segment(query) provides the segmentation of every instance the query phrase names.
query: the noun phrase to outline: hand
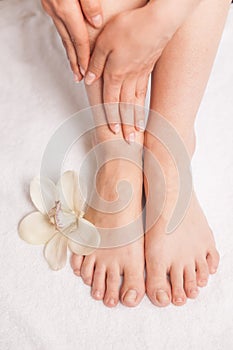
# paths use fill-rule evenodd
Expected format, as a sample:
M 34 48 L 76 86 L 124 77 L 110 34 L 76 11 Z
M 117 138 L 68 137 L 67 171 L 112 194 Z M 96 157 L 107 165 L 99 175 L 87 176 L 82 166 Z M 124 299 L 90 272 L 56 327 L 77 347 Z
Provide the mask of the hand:
M 93 26 L 97 28 L 102 27 L 102 12 L 100 2 L 100 0 L 68 0 L 64 1 L 58 0 L 41 0 L 44 9 L 52 18 L 57 30 L 60 35 L 67 54 L 68 60 L 69 58 L 71 68 L 74 74 L 74 78 L 76 82 L 81 81 L 87 69 L 90 57 L 90 46 L 88 33 L 83 13 L 88 22 Z
M 133 112 L 133 105 L 139 105 L 144 106 L 149 76 L 153 69 L 155 64 L 168 42 L 184 20 L 189 11 L 185 11 L 189 6 L 184 7 L 186 0 L 178 0 L 179 4 L 164 0 L 156 0 L 155 2 L 151 1 L 145 7 L 123 13 L 117 16 L 107 24 L 98 38 L 89 65 L 85 80 L 86 84 L 90 85 L 99 78 L 103 73 L 103 97 L 104 103 L 109 104 L 106 113 L 110 129 L 115 133 L 119 131 L 119 124 L 122 123 L 122 129 L 124 137 L 129 142 L 133 142 L 135 135 L 135 130 L 143 130 L 143 114 L 137 106 Z M 120 111 L 115 107 L 119 104 L 110 104 L 116 102 L 126 102 L 120 105 Z M 191 0 L 192 3 L 197 0 Z

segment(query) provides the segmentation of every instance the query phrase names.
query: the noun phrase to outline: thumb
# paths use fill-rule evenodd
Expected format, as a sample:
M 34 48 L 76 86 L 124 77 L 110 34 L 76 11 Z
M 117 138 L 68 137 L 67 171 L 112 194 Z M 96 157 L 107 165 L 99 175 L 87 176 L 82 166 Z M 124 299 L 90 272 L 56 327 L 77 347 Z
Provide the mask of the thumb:
M 86 18 L 93 27 L 99 28 L 102 26 L 103 22 L 103 18 L 101 5 L 100 0 L 80 0 L 82 10 Z

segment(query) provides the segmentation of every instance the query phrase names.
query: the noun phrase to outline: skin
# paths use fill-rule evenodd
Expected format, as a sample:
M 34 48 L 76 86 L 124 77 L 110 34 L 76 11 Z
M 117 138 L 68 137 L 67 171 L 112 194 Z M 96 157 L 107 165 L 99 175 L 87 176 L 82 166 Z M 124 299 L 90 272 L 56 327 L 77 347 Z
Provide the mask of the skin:
M 143 128 L 144 120 L 143 115 L 139 116 L 135 113 L 135 117 L 132 119 L 129 109 L 136 105 L 144 106 L 149 76 L 167 44 L 177 30 L 185 20 L 199 4 L 201 0 L 190 0 L 188 1 L 180 0 L 173 2 L 166 0 L 149 1 L 144 7 L 130 10 L 122 13 L 107 23 L 98 37 L 89 65 L 87 73 L 85 77 L 85 82 L 89 85 L 100 78 L 103 74 L 103 99 L 104 103 L 123 102 L 129 104 L 127 110 L 116 111 L 113 124 L 112 113 L 108 115 L 108 120 L 111 131 L 115 132 L 116 123 L 122 127 L 123 135 L 127 141 L 135 139 L 135 128 L 140 131 L 140 124 Z M 130 42 L 130 50 L 127 49 Z M 117 36 L 113 35 L 117 32 Z M 110 39 L 114 37 L 114 41 Z
M 103 15 L 100 0 L 91 1 L 93 0 L 68 0 L 64 1 L 56 0 L 41 0 L 44 9 L 51 17 L 62 40 L 72 70 L 74 74 L 74 80 L 77 82 L 81 81 L 86 70 L 87 69 L 90 57 L 90 45 L 89 36 L 86 24 L 86 20 L 92 26 L 99 29 L 103 23 Z
M 166 235 L 166 225 L 177 197 L 177 174 L 171 156 L 163 146 L 146 131 L 145 136 L 136 129 L 135 134 L 135 141 L 148 147 L 158 159 L 163 170 L 167 185 L 166 192 L 167 196 L 165 206 L 159 219 L 152 228 L 148 229 L 145 236 L 146 284 L 146 290 L 149 297 L 154 304 L 160 306 L 165 306 L 172 302 L 177 306 L 182 305 L 186 302 L 186 298 L 195 298 L 198 293 L 197 287 L 206 285 L 209 273 L 213 273 L 217 270 L 219 259 L 213 236 L 205 217 L 193 191 L 190 204 L 183 221 L 172 235 Z M 152 73 L 151 108 L 162 114 L 176 129 L 188 150 L 191 159 L 195 148 L 195 140 L 193 124 L 210 72 L 224 25 L 230 1 L 210 0 L 205 0 L 188 14 L 185 20 L 178 11 L 175 17 L 182 17 L 183 21 L 181 26 L 176 31 L 163 51 Z M 119 300 L 126 306 L 136 306 L 144 296 L 145 286 L 143 273 L 144 269 L 144 243 L 142 238 L 135 242 L 121 248 L 98 250 L 88 257 L 72 255 L 71 264 L 75 273 L 83 278 L 84 282 L 91 286 L 91 292 L 94 299 L 104 301 L 105 305 L 111 307 L 116 306 Z M 89 208 L 87 218 L 99 227 L 125 224 L 129 218 L 134 219 L 140 210 L 142 177 L 130 162 L 123 163 L 116 160 L 102 168 L 97 181 L 97 186 L 100 190 L 100 195 L 109 200 L 115 199 L 112 190 L 120 178 L 128 179 L 134 188 L 134 199 L 129 207 L 119 214 L 115 214 L 108 217 L 102 213 Z M 90 103 L 94 105 L 102 102 L 103 82 L 101 78 L 92 85 L 87 87 Z M 124 2 L 117 2 L 118 10 L 114 9 L 114 3 L 102 1 L 102 6 L 104 18 L 108 18 L 110 24 L 113 16 L 120 12 L 126 11 Z M 125 136 L 121 130 L 116 134 L 111 133 L 107 125 L 96 130 L 99 142 Z M 148 192 L 148 183 L 152 191 L 156 192 L 156 172 L 144 184 Z M 156 200 L 147 204 L 148 219 L 158 204 Z M 92 44 L 95 40 L 98 32 L 87 26 Z M 123 275 L 123 284 L 119 290 L 120 275 Z M 145 157 L 145 169 L 149 169 L 150 165 Z M 126 3 L 133 10 L 135 3 Z M 142 3 L 135 7 L 142 7 Z M 164 12 L 162 17 L 166 19 Z

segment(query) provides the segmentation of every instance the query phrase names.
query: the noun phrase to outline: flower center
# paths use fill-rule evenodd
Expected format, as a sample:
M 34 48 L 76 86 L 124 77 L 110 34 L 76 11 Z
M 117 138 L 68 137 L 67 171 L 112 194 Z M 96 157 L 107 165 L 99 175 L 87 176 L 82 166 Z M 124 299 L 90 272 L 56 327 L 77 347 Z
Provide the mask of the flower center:
M 52 224 L 53 223 L 54 224 L 57 230 L 63 232 L 67 232 L 65 233 L 72 231 L 77 225 L 77 219 L 76 215 L 72 212 L 66 212 L 62 210 L 62 206 L 60 201 L 56 201 L 54 206 L 48 213 L 49 218 Z

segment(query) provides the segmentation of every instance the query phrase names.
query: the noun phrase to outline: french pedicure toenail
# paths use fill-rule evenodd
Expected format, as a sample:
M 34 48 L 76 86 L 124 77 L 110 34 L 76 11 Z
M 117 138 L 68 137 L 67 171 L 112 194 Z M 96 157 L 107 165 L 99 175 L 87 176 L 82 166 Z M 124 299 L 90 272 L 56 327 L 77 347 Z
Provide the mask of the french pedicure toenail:
M 137 291 L 135 290 L 128 290 L 126 294 L 125 295 L 124 299 L 125 301 L 134 302 L 136 300 L 137 296 Z
M 156 293 L 156 297 L 159 302 L 161 303 L 165 303 L 169 302 L 169 297 L 166 291 L 162 290 L 158 290 Z
M 207 280 L 203 279 L 198 282 L 202 284 L 207 284 Z
M 128 138 L 126 138 L 129 144 L 133 144 L 135 140 L 135 133 L 133 133 L 135 132 L 131 133 L 126 137 Z
M 101 292 L 98 290 L 94 292 L 94 297 L 99 298 L 101 298 Z
M 175 301 L 177 303 L 183 303 L 185 301 L 183 299 L 179 297 L 180 298 L 176 298 Z
M 190 294 L 195 295 L 197 295 L 199 291 L 198 290 L 197 288 L 194 288 L 190 290 Z
M 109 305 L 114 306 L 115 305 L 115 301 L 112 297 L 109 301 Z

